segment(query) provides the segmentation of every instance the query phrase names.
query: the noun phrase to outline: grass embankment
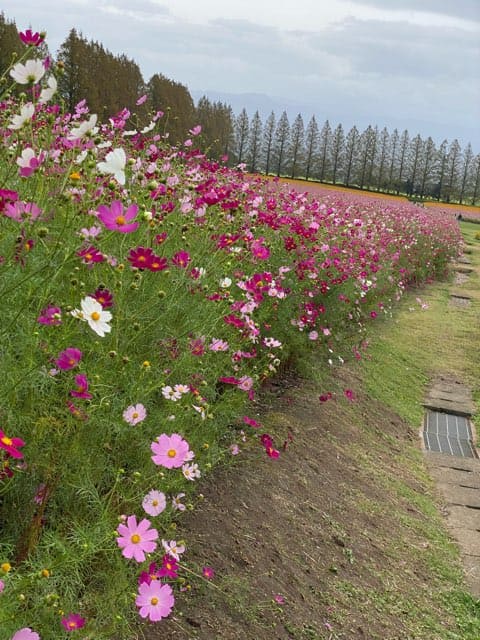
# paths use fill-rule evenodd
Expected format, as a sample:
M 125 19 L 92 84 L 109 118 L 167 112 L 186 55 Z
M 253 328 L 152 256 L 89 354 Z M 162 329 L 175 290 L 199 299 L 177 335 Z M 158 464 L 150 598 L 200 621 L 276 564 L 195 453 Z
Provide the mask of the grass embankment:
M 265 390 L 261 419 L 266 429 L 279 435 L 293 434 L 293 440 L 277 462 L 261 466 L 250 458 L 205 487 L 206 503 L 191 516 L 191 552 L 198 558 L 207 557 L 217 570 L 214 588 L 202 590 L 185 600 L 173 620 L 167 621 L 159 636 L 175 639 L 340 640 L 477 640 L 480 636 L 480 604 L 466 590 L 458 548 L 445 530 L 439 498 L 424 465 L 418 434 L 423 414 L 421 403 L 427 384 L 436 373 L 451 373 L 471 385 L 478 405 L 479 387 L 480 338 L 478 332 L 480 243 L 474 239 L 475 225 L 462 224 L 475 272 L 461 285 L 443 281 L 406 295 L 393 317 L 375 323 L 370 333 L 370 359 L 332 372 L 317 368 L 311 358 L 302 373 L 312 381 L 286 380 Z M 460 287 L 473 298 L 470 307 L 451 304 L 450 290 Z M 319 406 L 317 397 L 327 386 L 334 394 L 333 399 Z M 355 402 L 348 402 L 342 395 L 346 386 L 354 391 Z M 429 306 L 419 311 L 418 296 Z M 284 604 L 275 603 L 275 593 L 283 597 Z

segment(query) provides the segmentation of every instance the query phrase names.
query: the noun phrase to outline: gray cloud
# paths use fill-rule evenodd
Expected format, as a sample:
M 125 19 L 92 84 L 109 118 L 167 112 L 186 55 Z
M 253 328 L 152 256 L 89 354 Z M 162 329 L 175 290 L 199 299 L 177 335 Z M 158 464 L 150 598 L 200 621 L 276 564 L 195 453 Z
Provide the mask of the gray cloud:
M 348 0 L 359 5 L 369 6 L 390 11 L 403 11 L 408 10 L 446 15 L 462 19 L 476 21 L 480 21 L 480 4 L 478 0 L 397 0 L 392 8 L 392 0 Z
M 195 24 L 175 19 L 165 7 L 149 0 L 140 0 L 134 4 L 127 0 L 70 0 L 68 16 L 62 14 L 64 4 L 59 0 L 37 0 L 43 22 L 31 25 L 37 29 L 57 25 L 49 36 L 49 44 L 54 52 L 74 25 L 86 37 L 102 42 L 113 54 L 124 53 L 138 63 L 147 81 L 156 71 L 186 85 L 192 90 L 238 93 L 262 93 L 275 98 L 277 104 L 294 104 L 336 122 L 396 126 L 400 128 L 419 128 L 423 135 L 471 138 L 479 148 L 480 81 L 477 65 L 479 57 L 478 41 L 474 32 L 456 27 L 437 26 L 427 29 L 411 23 L 350 18 L 315 32 L 283 30 L 242 20 L 217 19 L 205 24 Z M 31 15 L 26 0 L 21 5 L 15 0 L 4 0 L 13 7 L 11 12 L 20 27 L 28 26 L 22 13 Z M 379 4 L 381 0 L 367 0 Z

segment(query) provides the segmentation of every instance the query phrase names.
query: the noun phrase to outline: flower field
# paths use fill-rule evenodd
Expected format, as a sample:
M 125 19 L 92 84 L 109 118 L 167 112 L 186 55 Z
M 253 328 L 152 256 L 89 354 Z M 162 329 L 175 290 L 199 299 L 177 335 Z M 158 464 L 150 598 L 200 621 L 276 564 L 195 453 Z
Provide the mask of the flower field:
M 73 637 L 96 640 L 132 637 L 143 618 L 157 624 L 172 612 L 177 598 L 198 581 L 215 579 L 213 567 L 199 567 L 188 552 L 188 541 L 175 540 L 175 525 L 182 512 L 195 506 L 195 481 L 245 447 L 257 447 L 259 458 L 280 456 L 279 434 L 269 434 L 249 415 L 262 382 L 307 348 L 316 350 L 321 366 L 336 366 L 351 358 L 361 358 L 367 348 L 365 324 L 389 313 L 407 287 L 446 274 L 449 260 L 459 252 L 460 234 L 454 217 L 392 200 L 368 199 L 330 190 L 315 197 L 230 169 L 201 153 L 201 127 L 190 129 L 182 146 L 171 148 L 161 130 L 162 112 L 151 113 L 151 123 L 137 130 L 135 115 L 125 110 L 102 124 L 83 102 L 68 114 L 56 98 L 55 70 L 36 56 L 35 34 L 25 32 L 25 56 L 5 76 L 13 85 L 0 98 L 0 289 L 2 309 L 0 435 L 0 640 L 56 640 Z M 329 389 L 319 401 L 328 401 Z

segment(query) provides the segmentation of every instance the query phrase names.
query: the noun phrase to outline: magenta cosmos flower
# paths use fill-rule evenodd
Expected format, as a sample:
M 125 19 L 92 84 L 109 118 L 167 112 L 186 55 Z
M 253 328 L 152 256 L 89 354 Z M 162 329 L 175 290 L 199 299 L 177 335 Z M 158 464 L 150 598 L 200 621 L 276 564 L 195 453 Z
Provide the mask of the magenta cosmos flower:
M 87 399 L 92 399 L 92 394 L 88 392 L 89 386 L 88 380 L 85 374 L 77 374 L 75 378 L 76 389 L 69 392 L 72 397 Z
M 158 537 L 158 533 L 156 529 L 150 529 L 150 521 L 146 519 L 141 520 L 138 524 L 135 516 L 133 515 L 128 517 L 127 524 L 120 524 L 117 529 L 120 536 L 117 540 L 118 545 L 122 550 L 122 555 L 128 559 L 133 558 L 138 562 L 143 562 L 145 559 L 145 553 L 149 553 L 154 551 L 157 545 L 155 541 Z
M 63 370 L 68 370 L 73 368 L 78 364 L 82 357 L 82 353 L 79 349 L 73 348 L 68 348 L 61 352 L 55 362 L 57 367 Z
M 12 636 L 11 640 L 40 640 L 40 638 L 39 634 L 33 631 L 29 628 L 23 628 L 18 631 Z
M 215 576 L 215 572 L 213 568 L 209 566 L 204 566 L 202 569 L 202 575 L 208 580 L 213 580 Z
M 20 39 L 25 45 L 38 47 L 44 40 L 45 37 L 43 33 L 36 32 L 32 32 L 31 28 L 27 30 L 18 34 Z
M 172 264 L 181 268 L 186 268 L 191 260 L 190 256 L 188 252 L 182 250 L 176 253 L 171 260 Z
M 136 604 L 139 609 L 139 615 L 143 618 L 148 618 L 151 622 L 156 622 L 168 616 L 171 612 L 175 602 L 172 589 L 169 584 L 163 584 L 157 580 L 154 580 L 149 583 L 143 581 L 139 586 L 139 591 L 136 600 Z
M 108 230 L 118 231 L 122 233 L 130 233 L 138 230 L 139 222 L 131 222 L 136 216 L 138 212 L 138 206 L 135 204 L 130 205 L 125 211 L 121 201 L 116 200 L 112 202 L 110 208 L 105 205 L 100 205 L 97 210 L 98 212 L 98 217 Z
M 61 320 L 61 310 L 59 307 L 49 306 L 41 311 L 40 315 L 37 319 L 38 323 L 50 325 L 60 325 L 62 321 Z
M 170 436 L 163 434 L 158 437 L 151 445 L 151 449 L 154 455 L 151 460 L 156 464 L 168 468 L 178 468 L 182 466 L 186 460 L 190 458 L 189 444 L 178 434 L 175 433 Z
M 74 613 L 72 613 L 61 619 L 61 623 L 67 631 L 72 631 L 83 628 L 85 625 L 85 619 L 79 615 Z
M 26 444 L 22 439 L 14 437 L 12 438 L 8 437 L 1 429 L 0 431 L 0 448 L 6 451 L 10 456 L 14 458 L 19 459 L 23 457 L 23 453 L 18 449 Z

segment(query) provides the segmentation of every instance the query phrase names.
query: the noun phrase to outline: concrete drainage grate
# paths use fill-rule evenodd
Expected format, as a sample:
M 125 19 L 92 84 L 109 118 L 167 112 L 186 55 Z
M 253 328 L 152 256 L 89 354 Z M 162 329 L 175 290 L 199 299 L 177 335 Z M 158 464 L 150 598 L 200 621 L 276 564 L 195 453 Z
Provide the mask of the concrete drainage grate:
M 477 458 L 476 452 L 473 446 L 472 439 L 472 432 L 467 417 L 430 410 L 426 414 L 424 420 L 423 438 L 426 449 L 433 452 L 437 452 L 459 457 Z

